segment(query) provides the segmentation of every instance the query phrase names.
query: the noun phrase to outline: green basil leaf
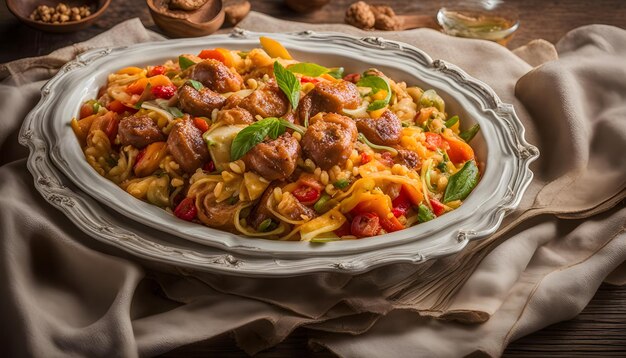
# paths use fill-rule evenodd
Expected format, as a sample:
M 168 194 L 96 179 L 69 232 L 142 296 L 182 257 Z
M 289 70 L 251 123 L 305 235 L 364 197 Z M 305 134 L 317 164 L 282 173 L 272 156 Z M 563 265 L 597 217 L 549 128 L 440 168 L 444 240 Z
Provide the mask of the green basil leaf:
M 420 223 L 426 222 L 434 219 L 435 217 L 434 213 L 427 206 L 423 204 L 420 204 L 418 208 L 418 219 Z
M 181 69 L 183 71 L 192 66 L 195 65 L 195 62 L 188 58 L 181 55 L 180 57 L 179 55 L 179 65 Z
M 323 66 L 313 63 L 300 62 L 302 63 L 291 64 L 286 68 L 293 73 L 298 73 L 306 76 L 313 77 L 317 77 L 330 71 L 329 69 Z
M 454 125 L 459 121 L 459 117 L 455 115 L 455 116 L 452 117 L 445 122 L 445 126 L 448 128 L 452 127 Z
M 231 145 L 231 161 L 237 160 L 244 156 L 247 152 L 255 146 L 263 141 L 266 137 L 270 136 L 270 138 L 275 139 L 284 133 L 285 127 L 281 123 L 279 119 L 272 117 L 254 123 L 243 129 L 236 136 Z
M 195 89 L 198 91 L 199 91 L 204 88 L 204 86 L 201 82 L 194 80 L 188 80 L 187 82 Z
M 299 102 L 300 96 L 300 82 L 292 72 L 286 69 L 277 61 L 274 64 L 274 73 L 277 83 L 279 87 L 285 94 L 289 100 L 294 110 L 297 108 Z
M 466 131 L 460 133 L 459 136 L 467 143 L 469 143 L 474 137 L 478 132 L 480 128 L 479 124 L 475 124 Z
M 344 74 L 344 68 L 342 67 L 338 67 L 334 68 L 331 68 L 329 72 L 328 71 L 328 75 L 332 76 L 334 78 L 338 79 L 342 79 Z
M 446 189 L 443 202 L 446 203 L 457 200 L 464 200 L 471 192 L 478 183 L 479 176 L 479 172 L 478 168 L 473 160 L 471 160 L 466 162 L 462 168 L 456 173 L 450 177 Z
M 386 106 L 390 102 L 392 92 L 389 84 L 387 80 L 381 77 L 377 76 L 365 76 L 360 79 L 357 83 L 357 87 L 367 87 L 372 88 L 372 95 L 377 93 L 382 90 L 385 90 L 387 94 L 386 95 L 385 99 L 375 101 L 370 104 L 367 109 L 368 111 L 372 111 L 380 109 Z

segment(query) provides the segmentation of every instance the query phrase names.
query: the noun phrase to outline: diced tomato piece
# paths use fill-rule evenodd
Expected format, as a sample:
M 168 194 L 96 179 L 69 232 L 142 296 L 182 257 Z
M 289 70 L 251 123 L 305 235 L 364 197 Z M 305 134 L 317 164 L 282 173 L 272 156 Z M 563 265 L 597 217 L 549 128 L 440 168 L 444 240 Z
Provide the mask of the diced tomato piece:
M 165 74 L 166 70 L 167 70 L 165 66 L 159 65 L 157 66 L 152 67 L 148 73 L 148 77 L 152 77 L 157 75 L 161 75 Z
M 176 92 L 176 86 L 172 85 L 157 85 L 159 86 L 152 87 L 151 91 L 154 96 L 158 98 L 167 99 L 171 99 L 169 98 L 173 97 Z
M 220 51 L 216 49 L 205 49 L 200 52 L 198 56 L 202 59 L 214 59 L 219 61 L 225 64 L 226 63 L 226 59 L 223 53 Z
M 399 195 L 392 202 L 393 207 L 392 212 L 396 218 L 406 214 L 411 207 L 412 207 L 412 203 L 406 189 L 403 186 L 400 191 Z
M 211 173 L 215 171 L 216 169 L 215 164 L 211 159 L 210 161 L 206 163 L 203 167 L 203 170 L 208 172 Z
M 372 156 L 366 152 L 361 152 L 361 156 L 360 154 L 361 160 L 361 164 L 365 164 L 371 161 L 372 160 Z
M 381 227 L 380 222 L 380 218 L 376 214 L 372 213 L 364 213 L 366 214 L 356 215 L 352 221 L 351 228 L 351 234 L 359 238 L 364 237 L 369 237 L 377 235 Z
M 133 113 L 137 111 L 136 109 L 125 106 L 122 102 L 118 100 L 113 100 L 115 101 L 111 101 L 106 108 L 117 113 L 123 113 L 127 111 Z
M 437 200 L 432 198 L 429 200 L 433 210 L 433 213 L 437 216 L 439 216 L 445 213 L 445 208 L 443 204 Z
M 429 132 L 425 132 L 425 144 L 428 149 L 433 151 L 437 149 L 438 148 L 442 148 L 443 144 L 444 143 L 442 138 L 441 135 L 435 133 Z
M 351 225 L 349 221 L 347 220 L 346 220 L 339 229 L 335 230 L 334 232 L 337 236 L 341 237 L 344 236 L 351 235 Z
M 108 137 L 110 141 L 111 144 L 113 144 L 118 132 L 119 123 L 119 119 L 117 115 L 115 115 L 109 120 L 106 127 L 104 132 Z
M 390 217 L 392 218 L 386 217 L 384 218 L 380 218 L 380 223 L 383 229 L 388 232 L 393 232 L 398 231 L 404 229 L 404 227 L 395 216 Z
M 193 124 L 203 133 L 209 130 L 209 125 L 206 120 L 197 117 L 193 119 Z
M 87 104 L 83 104 L 80 109 L 79 119 L 82 119 L 91 115 L 94 114 L 93 109 L 93 105 L 89 104 L 85 103 Z
M 197 209 L 195 205 L 195 198 L 187 197 L 179 203 L 174 211 L 174 215 L 182 220 L 191 221 L 197 216 Z
M 292 193 L 300 202 L 306 205 L 315 203 L 319 199 L 320 195 L 320 190 L 317 189 L 308 185 L 301 185 L 295 189 Z
M 300 82 L 303 83 L 312 83 L 314 84 L 320 82 L 317 78 L 315 78 L 307 76 L 303 76 L 300 78 Z
M 356 83 L 360 80 L 361 76 L 359 73 L 350 73 L 352 74 L 348 74 L 343 77 L 343 80 L 350 82 Z

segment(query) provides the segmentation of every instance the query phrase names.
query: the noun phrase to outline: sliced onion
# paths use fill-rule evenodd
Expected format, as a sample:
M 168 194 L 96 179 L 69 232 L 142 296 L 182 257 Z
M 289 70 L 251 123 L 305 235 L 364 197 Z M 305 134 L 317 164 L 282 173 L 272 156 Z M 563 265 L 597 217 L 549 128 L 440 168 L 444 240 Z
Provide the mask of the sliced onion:
M 174 120 L 174 118 L 172 114 L 167 111 L 164 110 L 158 106 L 153 104 L 145 102 L 141 104 L 141 108 L 154 111 L 166 118 L 170 121 Z

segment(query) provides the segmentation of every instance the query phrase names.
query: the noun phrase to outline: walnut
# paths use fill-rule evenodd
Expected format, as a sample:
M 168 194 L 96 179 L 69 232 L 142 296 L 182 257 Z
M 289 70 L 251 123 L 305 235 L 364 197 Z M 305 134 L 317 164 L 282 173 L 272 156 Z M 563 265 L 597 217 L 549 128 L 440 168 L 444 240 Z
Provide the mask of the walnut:
M 362 1 L 358 1 L 350 6 L 346 12 L 345 18 L 345 22 L 356 27 L 363 29 L 372 29 L 376 22 L 375 15 L 370 6 L 366 3 Z
M 382 5 L 370 5 L 362 1 L 358 1 L 350 6 L 346 13 L 345 21 L 349 24 L 364 29 L 375 29 L 388 31 L 392 30 L 394 31 L 401 30 L 403 26 L 403 19 L 395 14 L 394 10 L 390 6 Z
M 196 10 L 203 6 L 207 1 L 208 0 L 170 0 L 169 4 L 169 8 L 173 10 L 177 10 L 192 11 Z

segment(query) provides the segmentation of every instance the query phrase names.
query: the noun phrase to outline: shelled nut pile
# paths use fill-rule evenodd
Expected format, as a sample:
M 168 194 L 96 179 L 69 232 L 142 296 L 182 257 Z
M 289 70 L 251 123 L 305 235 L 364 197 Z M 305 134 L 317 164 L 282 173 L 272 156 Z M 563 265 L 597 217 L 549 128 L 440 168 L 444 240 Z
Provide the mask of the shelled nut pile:
M 44 5 L 39 5 L 31 14 L 29 18 L 34 21 L 57 24 L 80 20 L 92 14 L 89 6 L 71 7 L 64 3 L 59 3 L 56 7 Z

